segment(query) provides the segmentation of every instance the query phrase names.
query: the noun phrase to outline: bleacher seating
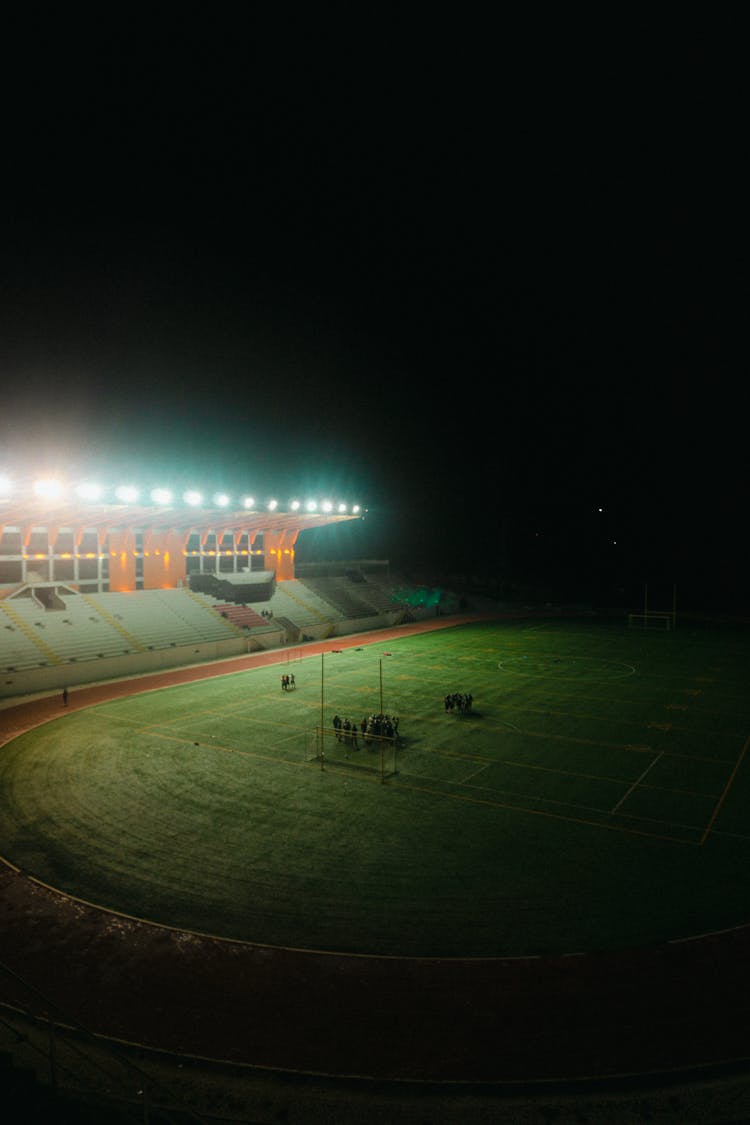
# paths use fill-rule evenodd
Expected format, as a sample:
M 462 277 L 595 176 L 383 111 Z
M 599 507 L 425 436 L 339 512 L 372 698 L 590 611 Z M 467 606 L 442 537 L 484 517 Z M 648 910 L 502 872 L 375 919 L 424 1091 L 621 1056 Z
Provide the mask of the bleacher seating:
M 86 595 L 87 601 L 136 638 L 142 648 L 157 648 L 226 639 L 236 633 L 229 621 L 214 613 L 212 609 L 201 597 L 182 590 L 150 590 L 133 593 L 113 593 L 98 595 Z
M 358 581 L 345 576 L 297 579 L 277 583 L 270 599 L 248 605 L 228 601 L 205 592 L 197 595 L 234 623 L 251 631 L 268 629 L 270 621 L 282 625 L 286 631 L 303 631 L 322 626 L 332 626 L 339 622 L 368 618 L 393 612 L 401 606 L 393 582 L 376 580 Z M 226 593 L 226 585 L 221 592 Z
M 268 605 L 274 616 L 287 618 L 301 629 L 323 625 L 330 625 L 345 616 L 333 606 L 307 587 L 300 580 L 290 580 L 278 584 Z
M 180 590 L 158 590 L 124 594 L 113 593 L 90 595 L 65 592 L 58 595 L 62 608 L 46 609 L 30 596 L 0 601 L 0 670 L 21 670 L 48 664 L 93 660 L 162 648 L 226 639 L 236 635 L 236 629 L 230 621 L 218 615 L 200 598 Z
M 222 597 L 186 589 L 153 590 L 122 593 L 83 594 L 60 585 L 15 591 L 0 599 L 0 673 L 6 674 L 81 662 L 132 656 L 159 650 L 275 634 L 268 644 L 288 643 L 336 630 L 350 621 L 362 622 L 397 611 L 402 603 L 396 591 L 404 592 L 405 584 L 379 577 L 338 576 L 289 580 L 275 584 L 271 595 L 254 604 L 226 598 L 235 592 L 232 584 L 222 584 Z M 259 592 L 268 593 L 268 586 L 255 585 Z M 238 586 L 237 595 L 247 595 L 247 589 Z
M 35 635 L 33 626 L 26 621 L 26 615 L 20 613 L 8 602 L 2 601 L 0 605 L 0 671 L 5 672 L 27 670 L 55 662 L 58 656 L 45 645 L 42 637 Z
M 266 628 L 268 623 L 266 619 L 259 614 L 252 607 L 242 604 L 222 602 L 217 602 L 213 608 L 236 627 L 244 629 Z
M 394 608 L 391 590 L 384 590 L 379 584 L 368 582 L 359 582 L 347 577 L 318 577 L 304 579 L 304 586 L 320 598 L 324 599 L 346 617 L 355 618 L 386 612 Z

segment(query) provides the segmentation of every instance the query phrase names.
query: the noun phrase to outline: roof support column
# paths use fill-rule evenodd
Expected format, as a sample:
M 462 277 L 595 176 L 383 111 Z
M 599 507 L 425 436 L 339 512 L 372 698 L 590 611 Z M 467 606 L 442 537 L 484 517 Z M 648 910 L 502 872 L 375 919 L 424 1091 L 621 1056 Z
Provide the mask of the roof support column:
M 286 581 L 295 579 L 294 560 L 295 553 L 294 549 L 299 532 L 295 529 L 284 531 L 268 531 L 264 533 L 264 569 L 275 571 L 277 581 Z
M 185 582 L 186 574 L 185 549 L 189 538 L 189 532 L 172 530 L 152 531 L 149 536 L 147 555 L 144 536 L 143 589 L 174 588 Z
M 110 558 L 109 575 L 110 592 L 118 592 L 135 591 L 136 585 L 135 534 L 132 528 L 111 530 L 109 536 Z

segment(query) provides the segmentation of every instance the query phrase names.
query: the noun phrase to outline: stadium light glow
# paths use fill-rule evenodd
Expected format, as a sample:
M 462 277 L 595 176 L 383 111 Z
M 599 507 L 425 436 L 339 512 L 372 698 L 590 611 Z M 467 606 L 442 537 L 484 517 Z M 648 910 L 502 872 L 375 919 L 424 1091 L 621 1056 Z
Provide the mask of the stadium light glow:
M 115 490 L 115 497 L 124 503 L 134 503 L 138 498 L 138 489 L 131 485 L 120 485 Z
M 58 480 L 52 479 L 43 479 L 35 482 L 33 488 L 34 494 L 41 498 L 48 499 L 58 499 L 62 494 L 62 485 Z
M 92 482 L 82 482 L 75 489 L 76 495 L 83 500 L 92 501 L 100 500 L 103 494 L 103 486 Z
M 129 505 L 146 503 L 165 508 L 173 506 L 179 497 L 180 502 L 192 508 L 209 507 L 231 510 L 238 508 L 258 513 L 262 511 L 346 516 L 360 514 L 364 509 L 338 499 L 317 497 L 301 498 L 300 494 L 282 501 L 272 495 L 261 498 L 248 494 L 233 496 L 228 492 L 192 489 L 176 491 L 166 487 L 141 487 L 137 484 L 125 483 L 115 487 L 113 483 L 105 481 L 101 483 L 86 478 L 68 482 L 52 476 L 18 483 L 11 479 L 11 474 L 3 470 L 0 474 L 0 501 L 7 503 L 10 498 L 34 497 L 38 500 L 58 503 L 65 499 L 88 503 Z

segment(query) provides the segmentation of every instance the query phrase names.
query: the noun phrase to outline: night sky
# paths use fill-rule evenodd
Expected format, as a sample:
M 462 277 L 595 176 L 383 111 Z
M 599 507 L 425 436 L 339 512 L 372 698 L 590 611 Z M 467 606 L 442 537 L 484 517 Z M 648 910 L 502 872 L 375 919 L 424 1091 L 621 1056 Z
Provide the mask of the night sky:
M 53 36 L 26 45 L 6 79 L 0 299 L 0 467 L 13 474 L 53 471 L 261 492 L 332 491 L 368 506 L 365 522 L 317 537 L 314 551 L 384 558 L 415 566 L 548 581 L 576 597 L 590 589 L 603 597 L 651 581 L 678 585 L 695 599 L 734 604 L 742 589 L 741 551 L 746 497 L 743 240 L 739 198 L 744 144 L 735 128 L 742 99 L 731 61 L 702 39 L 574 56 L 496 32 L 445 25 L 425 39 L 420 29 L 382 28 L 338 39 L 198 27 L 136 35 L 118 27 L 61 52 Z

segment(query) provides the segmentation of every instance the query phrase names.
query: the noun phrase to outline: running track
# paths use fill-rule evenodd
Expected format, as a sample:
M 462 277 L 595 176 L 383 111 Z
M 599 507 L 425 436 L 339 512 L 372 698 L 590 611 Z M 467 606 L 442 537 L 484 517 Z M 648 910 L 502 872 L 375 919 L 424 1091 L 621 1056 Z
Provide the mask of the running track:
M 136 921 L 73 900 L 0 862 L 0 901 L 2 905 L 0 999 L 38 1015 L 61 1012 L 98 1034 L 169 1051 L 290 1072 L 407 1081 L 518 1086 L 680 1072 L 750 1061 L 750 928 L 639 950 L 549 958 L 445 960 L 345 956 L 265 947 L 201 937 Z M 278 651 L 71 690 L 68 711 L 134 693 L 287 660 L 287 651 Z M 0 710 L 0 745 L 21 732 L 64 713 L 59 694 Z M 303 648 L 306 656 L 327 650 L 388 641 L 406 633 L 458 624 L 467 619 L 448 618 L 397 630 L 337 639 Z

